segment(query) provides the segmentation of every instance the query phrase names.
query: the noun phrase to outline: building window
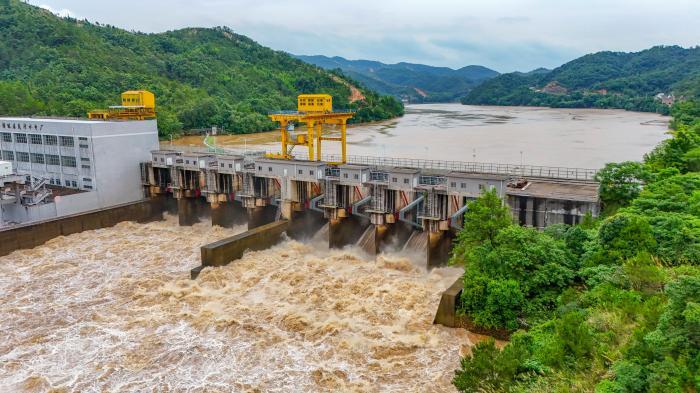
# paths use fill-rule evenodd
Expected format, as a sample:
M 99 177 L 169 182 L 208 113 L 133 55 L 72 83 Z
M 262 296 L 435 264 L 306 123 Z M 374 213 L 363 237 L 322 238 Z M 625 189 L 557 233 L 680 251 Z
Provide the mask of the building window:
M 456 182 L 451 182 L 450 185 L 450 187 L 455 188 L 456 188 Z
M 55 184 L 60 186 L 61 185 L 61 181 L 60 179 L 56 179 Z
M 355 174 L 354 177 L 354 179 L 357 179 L 355 180 L 359 179 L 359 174 Z
M 228 165 L 229 169 L 232 169 L 233 168 L 233 164 L 229 163 Z
M 31 161 L 32 163 L 43 164 L 45 163 L 44 156 L 43 154 L 33 153 L 31 153 Z
M 485 187 L 484 186 L 483 184 L 479 184 L 479 186 L 478 186 L 480 191 L 483 191 Z
M 58 140 L 57 136 L 53 135 L 45 135 L 44 138 L 44 144 L 47 145 L 55 146 L 58 144 Z
M 60 165 L 60 160 L 58 155 L 54 155 L 48 154 L 46 156 L 46 163 L 49 165 Z
M 65 167 L 76 167 L 76 158 L 71 156 L 61 156 L 61 165 Z
M 22 134 L 16 133 L 15 136 L 15 142 L 18 143 L 27 143 L 27 136 L 26 134 Z
M 89 146 L 87 144 L 81 143 L 79 145 L 80 148 L 87 149 Z
M 223 168 L 225 167 L 225 165 L 222 161 L 222 163 L 220 163 L 220 167 Z
M 397 178 L 396 177 L 392 177 L 392 182 L 396 183 L 397 182 Z
M 404 178 L 403 181 L 404 184 L 409 184 L 409 180 L 408 178 Z
M 81 141 L 87 141 L 87 137 L 79 137 L 78 139 Z
M 4 142 L 12 142 L 12 135 L 9 133 L 2 133 L 1 135 L 3 143 Z
M 299 169 L 301 170 L 298 170 L 298 174 L 301 175 L 303 174 L 303 170 Z
M 60 145 L 63 147 L 74 147 L 74 138 L 72 137 L 64 136 L 60 136 Z
M 314 171 L 312 170 L 310 170 L 309 173 L 310 176 L 313 176 L 314 175 Z
M 344 173 L 344 178 L 348 178 L 348 174 L 346 173 Z
M 82 180 L 85 182 L 90 182 L 92 181 L 91 178 L 83 178 Z
M 85 162 L 89 162 L 90 160 L 90 159 L 85 157 L 81 157 L 81 161 Z M 161 157 L 161 161 L 163 160 Z
M 258 166 L 258 171 L 262 171 L 262 167 L 260 166 Z
M 14 161 L 14 152 L 12 151 L 2 151 L 2 159 L 5 160 L 10 161 Z
M 268 172 L 272 172 L 272 167 L 268 167 Z
M 83 185 L 83 188 L 86 189 L 92 190 L 94 188 L 90 185 Z
M 187 164 L 190 164 L 190 161 L 189 160 L 185 160 L 186 165 Z
M 29 162 L 30 160 L 30 158 L 29 153 L 25 152 L 17 152 L 16 154 L 18 163 L 19 162 Z
M 91 168 L 91 166 L 89 165 L 81 165 L 82 169 L 90 170 Z
M 31 144 L 39 145 L 42 144 L 42 139 L 41 135 L 35 134 L 30 134 L 30 140 Z
M 467 188 L 466 187 L 466 183 L 460 183 L 460 187 L 463 189 Z

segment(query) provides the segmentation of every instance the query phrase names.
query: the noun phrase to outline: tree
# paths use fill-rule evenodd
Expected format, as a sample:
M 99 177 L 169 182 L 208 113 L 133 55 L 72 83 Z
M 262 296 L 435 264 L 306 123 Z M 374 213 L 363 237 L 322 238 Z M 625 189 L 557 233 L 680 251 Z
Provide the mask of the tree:
M 464 216 L 464 223 L 463 228 L 459 231 L 453 251 L 450 263 L 455 264 L 463 264 L 469 261 L 469 254 L 474 247 L 487 242 L 493 242 L 499 231 L 509 226 L 513 225 L 509 209 L 503 204 L 495 189 L 483 193 L 480 197 L 468 203 L 467 211 Z
M 644 180 L 648 178 L 649 174 L 642 163 L 630 161 L 619 163 L 609 163 L 602 169 L 596 173 L 595 178 L 600 184 L 599 193 L 602 200 L 605 204 L 615 207 L 624 206 L 638 196 L 641 191 Z
M 558 294 L 573 280 L 576 264 L 562 241 L 558 241 L 537 230 L 511 225 L 500 231 L 492 241 L 487 241 L 471 250 L 470 262 L 466 267 L 464 277 L 464 289 L 461 296 L 462 311 L 472 317 L 477 324 L 486 327 L 514 329 L 518 326 L 517 320 L 521 317 L 535 316 L 552 309 Z

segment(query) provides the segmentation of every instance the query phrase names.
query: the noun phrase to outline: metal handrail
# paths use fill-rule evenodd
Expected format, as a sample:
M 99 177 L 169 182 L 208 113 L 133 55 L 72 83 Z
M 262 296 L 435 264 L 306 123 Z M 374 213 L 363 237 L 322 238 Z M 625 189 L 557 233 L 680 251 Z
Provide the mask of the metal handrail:
M 352 155 L 347 157 L 347 163 L 383 167 L 397 167 L 444 170 L 472 173 L 497 174 L 501 175 L 531 177 L 539 177 L 572 180 L 594 180 L 597 170 L 593 169 L 579 168 L 555 167 L 523 165 L 475 162 L 450 161 L 402 158 L 363 156 Z M 336 162 L 342 159 L 340 155 L 330 154 L 322 156 L 325 161 Z

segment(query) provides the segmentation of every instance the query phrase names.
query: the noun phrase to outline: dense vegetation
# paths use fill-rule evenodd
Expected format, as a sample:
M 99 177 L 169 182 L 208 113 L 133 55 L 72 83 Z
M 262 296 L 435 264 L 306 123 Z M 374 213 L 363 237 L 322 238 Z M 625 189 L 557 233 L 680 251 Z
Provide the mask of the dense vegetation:
M 245 133 L 272 129 L 275 125 L 264 115 L 270 110 L 295 109 L 297 94 L 302 93 L 332 93 L 335 108 L 353 108 L 359 111 L 355 121 L 379 120 L 402 115 L 402 104 L 392 97 L 382 97 L 369 90 L 362 90 L 365 100 L 349 103 L 350 89 L 342 77 L 295 59 L 285 53 L 271 50 L 226 28 L 190 28 L 158 34 L 144 34 L 68 18 L 60 18 L 43 9 L 14 0 L 0 0 L 0 115 L 40 115 L 85 116 L 88 110 L 117 104 L 122 91 L 133 89 L 148 89 L 156 94 L 160 135 L 176 133 L 180 130 L 217 125 L 230 132 Z
M 466 66 L 456 70 L 450 68 L 408 63 L 387 64 L 376 61 L 364 60 L 348 60 L 341 57 L 328 57 L 320 56 L 296 56 L 300 59 L 328 70 L 339 69 L 345 74 L 360 82 L 366 86 L 383 94 L 387 94 L 402 98 L 406 98 L 415 103 L 426 102 L 453 102 L 462 97 L 473 88 L 484 81 L 496 77 L 499 73 L 486 67 L 474 65 Z
M 696 392 L 700 390 L 700 171 L 700 101 L 687 101 L 673 106 L 673 137 L 663 142 L 641 162 L 611 163 L 598 173 L 601 199 L 605 205 L 605 215 L 596 221 L 588 217 L 579 226 L 553 225 L 542 232 L 514 225 L 495 193 L 487 193 L 469 205 L 464 228 L 459 235 L 451 262 L 465 265 L 464 290 L 460 300 L 460 310 L 477 325 L 486 328 L 502 328 L 512 332 L 510 341 L 500 350 L 491 339 L 477 344 L 455 373 L 454 384 L 462 392 L 595 392 L 606 393 L 656 392 Z
M 527 74 L 513 73 L 505 74 L 487 81 L 470 91 L 461 101 L 465 104 L 490 105 L 522 105 L 562 107 L 618 108 L 630 110 L 668 112 L 668 107 L 653 98 L 658 93 L 672 94 L 677 98 L 700 98 L 700 47 L 686 49 L 676 46 L 659 46 L 636 53 L 601 52 L 581 57 L 548 72 L 535 72 Z M 549 85 L 558 87 L 558 90 L 548 90 L 544 88 Z

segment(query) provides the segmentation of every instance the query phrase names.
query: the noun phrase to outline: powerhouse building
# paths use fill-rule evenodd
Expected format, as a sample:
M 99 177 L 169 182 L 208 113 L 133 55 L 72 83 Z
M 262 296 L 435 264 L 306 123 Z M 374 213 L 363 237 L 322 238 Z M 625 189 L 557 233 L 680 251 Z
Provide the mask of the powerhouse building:
M 20 204 L 2 204 L 2 220 L 6 223 L 20 223 L 77 213 L 136 201 L 143 198 L 143 190 L 140 180 L 139 163 L 148 160 L 151 152 L 159 147 L 156 120 L 142 120 L 138 121 L 0 117 L 0 160 L 12 163 L 15 173 L 24 176 L 31 182 L 44 181 L 55 192 L 49 203 L 28 206 Z

